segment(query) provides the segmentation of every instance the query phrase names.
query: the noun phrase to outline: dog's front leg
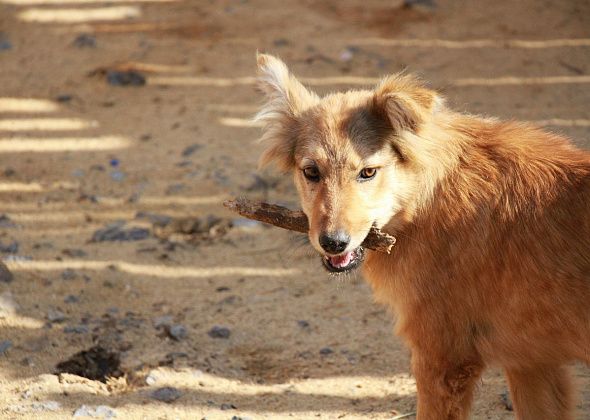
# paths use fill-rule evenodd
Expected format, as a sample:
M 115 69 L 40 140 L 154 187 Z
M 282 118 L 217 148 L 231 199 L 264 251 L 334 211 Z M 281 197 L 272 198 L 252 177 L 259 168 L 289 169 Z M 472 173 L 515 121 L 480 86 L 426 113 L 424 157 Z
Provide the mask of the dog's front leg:
M 468 419 L 475 383 L 483 370 L 483 364 L 476 355 L 470 355 L 466 357 L 452 357 L 453 351 L 437 354 L 431 351 L 418 351 L 414 349 L 412 353 L 412 367 L 417 383 L 418 397 L 417 420 L 457 420 Z

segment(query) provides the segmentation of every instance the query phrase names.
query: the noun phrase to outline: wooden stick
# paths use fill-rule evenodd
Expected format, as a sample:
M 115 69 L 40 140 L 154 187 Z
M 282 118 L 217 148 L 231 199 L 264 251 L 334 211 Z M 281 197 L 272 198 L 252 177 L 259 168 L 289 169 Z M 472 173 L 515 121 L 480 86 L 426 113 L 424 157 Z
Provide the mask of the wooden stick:
M 303 233 L 307 233 L 309 229 L 307 216 L 301 211 L 294 211 L 282 206 L 260 202 L 253 201 L 243 198 L 239 198 L 235 200 L 228 200 L 223 203 L 225 207 L 232 211 L 236 212 L 242 216 L 251 219 L 256 220 L 289 230 Z M 395 237 L 382 232 L 377 227 L 372 227 L 362 244 L 363 247 L 371 249 L 389 254 L 396 241 Z

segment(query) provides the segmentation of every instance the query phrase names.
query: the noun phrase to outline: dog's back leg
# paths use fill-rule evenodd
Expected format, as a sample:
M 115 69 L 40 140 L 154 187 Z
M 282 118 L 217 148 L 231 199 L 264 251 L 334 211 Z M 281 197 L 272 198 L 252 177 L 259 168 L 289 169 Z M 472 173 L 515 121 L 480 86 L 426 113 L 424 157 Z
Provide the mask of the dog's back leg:
M 524 369 L 505 369 L 517 418 L 521 420 L 556 419 L 565 420 L 573 419 L 573 392 L 569 372 L 565 366 L 540 365 Z

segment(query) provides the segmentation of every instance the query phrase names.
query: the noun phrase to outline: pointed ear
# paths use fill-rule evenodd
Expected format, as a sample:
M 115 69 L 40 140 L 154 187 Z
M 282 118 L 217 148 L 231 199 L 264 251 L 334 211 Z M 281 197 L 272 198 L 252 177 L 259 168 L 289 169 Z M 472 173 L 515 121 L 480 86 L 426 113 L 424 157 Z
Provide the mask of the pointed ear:
M 399 132 L 406 130 L 416 133 L 422 125 L 444 106 L 444 99 L 434 91 L 425 87 L 419 80 L 411 76 L 403 75 L 395 75 L 384 78 L 375 90 L 373 100 L 373 107 L 375 112 L 385 118 L 389 121 L 394 131 Z
M 316 94 L 309 91 L 292 75 L 282 61 L 270 55 L 262 54 L 257 54 L 258 72 L 258 87 L 265 93 L 267 101 L 255 118 L 256 121 L 262 121 L 265 125 L 261 142 L 266 143 L 266 148 L 259 162 L 260 168 L 274 161 L 284 171 L 291 169 L 294 164 L 294 156 L 296 137 L 295 133 L 296 129 L 297 117 L 304 111 L 318 102 L 319 98 Z

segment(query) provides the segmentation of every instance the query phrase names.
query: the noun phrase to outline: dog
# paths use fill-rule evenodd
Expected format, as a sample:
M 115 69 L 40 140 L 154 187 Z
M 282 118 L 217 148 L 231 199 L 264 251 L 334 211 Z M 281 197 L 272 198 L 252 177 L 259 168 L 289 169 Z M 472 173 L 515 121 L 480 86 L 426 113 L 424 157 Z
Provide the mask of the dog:
M 575 147 L 569 140 L 525 122 L 507 122 L 454 112 L 446 105 L 443 97 L 413 76 L 404 74 L 386 77 L 373 89 L 330 94 L 322 98 L 304 87 L 275 56 L 258 54 L 258 85 L 267 98 L 256 118 L 265 123 L 261 140 L 265 147 L 259 165 L 276 164 L 284 173 L 292 173 L 303 211 L 309 219 L 309 239 L 328 271 L 340 274 L 361 266 L 377 300 L 391 308 L 396 316 L 396 331 L 411 349 L 411 367 L 417 383 L 417 419 L 468 419 L 475 384 L 487 365 L 500 365 L 505 371 L 517 419 L 573 419 L 575 402 L 566 364 L 579 360 L 590 364 L 590 153 Z M 360 247 L 372 226 L 397 237 L 397 243 L 389 255 Z

